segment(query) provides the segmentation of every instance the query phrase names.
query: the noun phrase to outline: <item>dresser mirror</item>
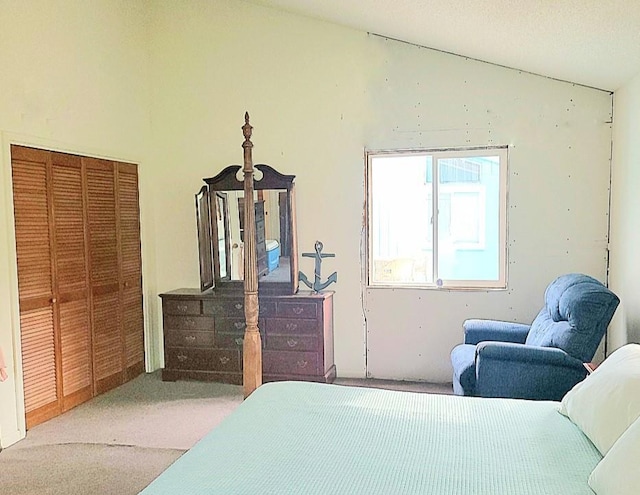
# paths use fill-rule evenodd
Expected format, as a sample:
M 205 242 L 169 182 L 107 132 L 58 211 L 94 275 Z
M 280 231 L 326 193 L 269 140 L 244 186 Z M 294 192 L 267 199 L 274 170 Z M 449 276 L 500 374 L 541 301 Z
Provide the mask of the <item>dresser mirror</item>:
M 294 176 L 281 174 L 268 165 L 258 164 L 254 176 L 254 195 L 256 252 L 258 277 L 258 289 L 260 294 L 296 294 L 298 287 L 297 246 L 294 201 Z M 203 179 L 208 188 L 211 226 L 213 275 L 216 290 L 243 291 L 244 257 L 244 210 L 246 203 L 244 195 L 244 185 L 240 166 L 233 164 L 214 177 Z M 201 245 L 200 258 L 207 256 L 206 245 L 204 255 Z
M 209 193 L 207 186 L 203 186 L 195 196 L 195 201 L 197 224 L 199 255 L 200 278 L 201 292 L 214 286 L 212 243 L 209 198 Z

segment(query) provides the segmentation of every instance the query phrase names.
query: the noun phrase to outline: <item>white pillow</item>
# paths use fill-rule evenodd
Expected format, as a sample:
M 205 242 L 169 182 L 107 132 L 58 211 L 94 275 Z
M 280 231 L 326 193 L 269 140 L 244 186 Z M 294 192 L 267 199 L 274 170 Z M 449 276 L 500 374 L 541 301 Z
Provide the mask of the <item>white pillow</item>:
M 560 412 L 576 424 L 598 449 L 602 455 L 606 454 L 620 436 L 640 415 L 640 344 L 628 344 L 614 351 L 595 371 L 566 394 L 561 403 Z
M 640 470 L 637 463 L 640 458 L 640 419 L 637 419 L 615 443 L 606 455 L 598 464 L 592 472 L 588 480 L 589 486 L 599 495 L 637 495 L 640 490 Z

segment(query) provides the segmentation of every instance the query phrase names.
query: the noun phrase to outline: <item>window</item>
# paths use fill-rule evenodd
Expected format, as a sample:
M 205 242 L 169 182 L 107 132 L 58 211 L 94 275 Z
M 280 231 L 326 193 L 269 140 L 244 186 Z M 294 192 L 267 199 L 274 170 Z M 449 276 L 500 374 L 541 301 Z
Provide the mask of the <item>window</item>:
M 367 182 L 368 286 L 470 288 L 506 288 L 506 201 L 507 147 L 490 148 L 457 150 L 430 150 L 403 152 L 385 151 L 367 153 Z

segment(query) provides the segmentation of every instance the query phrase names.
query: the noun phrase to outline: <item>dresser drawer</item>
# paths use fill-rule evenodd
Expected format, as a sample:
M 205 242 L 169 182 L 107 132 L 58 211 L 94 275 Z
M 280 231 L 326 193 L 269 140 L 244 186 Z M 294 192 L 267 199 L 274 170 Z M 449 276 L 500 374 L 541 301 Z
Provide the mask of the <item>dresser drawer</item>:
M 165 334 L 165 345 L 168 347 L 214 347 L 214 333 L 212 332 L 181 330 L 168 330 Z
M 244 300 L 240 298 L 238 299 L 222 298 L 220 299 L 209 299 L 203 301 L 203 314 L 207 315 L 224 316 L 240 316 L 244 317 Z
M 270 336 L 274 334 L 315 334 L 319 332 L 318 323 L 316 320 L 290 319 L 286 318 L 269 318 L 265 320 L 266 324 L 265 332 Z
M 313 352 L 270 351 L 263 352 L 263 374 L 285 374 L 316 375 L 320 373 L 319 361 L 318 354 Z
M 245 330 L 246 326 L 244 316 L 240 317 L 236 317 L 232 318 L 224 317 L 215 317 L 216 325 L 216 331 L 219 333 L 230 333 L 243 334 Z
M 164 299 L 163 302 L 163 310 L 165 314 L 178 315 L 200 315 L 200 300 L 191 300 L 169 299 Z
M 165 367 L 171 369 L 213 371 L 241 371 L 240 358 L 240 353 L 236 350 L 211 350 L 187 348 L 167 348 L 165 352 L 166 361 Z
M 216 348 L 227 349 L 237 349 L 242 352 L 243 348 L 244 332 L 240 333 L 216 333 Z M 264 348 L 266 340 L 264 336 L 263 332 L 260 332 L 261 338 L 262 348 Z
M 244 299 L 234 300 L 230 299 L 224 300 L 203 300 L 203 314 L 212 316 L 227 317 L 237 316 L 244 319 L 245 315 L 244 308 Z M 275 301 L 269 300 L 265 301 L 259 300 L 259 316 L 271 316 L 276 314 L 276 305 Z
M 278 335 L 270 335 L 266 340 L 265 348 L 269 350 L 309 351 L 316 351 L 320 350 L 317 337 L 312 335 L 292 335 L 288 336 Z
M 243 346 L 244 332 L 239 333 L 216 333 L 216 347 L 223 349 L 235 349 L 242 350 Z
M 214 331 L 214 318 L 201 316 L 186 316 L 164 315 L 164 328 L 174 330 L 191 330 Z
M 277 316 L 281 317 L 300 318 L 304 318 L 313 319 L 317 318 L 317 304 L 308 302 L 298 302 L 290 301 L 282 302 L 283 301 L 277 303 Z
M 276 316 L 276 303 L 273 301 L 267 301 L 259 300 L 259 316 Z

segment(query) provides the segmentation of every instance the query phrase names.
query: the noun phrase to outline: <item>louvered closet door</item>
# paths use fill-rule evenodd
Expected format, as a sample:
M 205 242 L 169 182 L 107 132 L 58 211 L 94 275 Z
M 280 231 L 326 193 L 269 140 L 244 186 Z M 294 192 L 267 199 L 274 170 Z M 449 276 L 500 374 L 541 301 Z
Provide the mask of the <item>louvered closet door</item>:
M 86 255 L 84 207 L 81 161 L 79 156 L 56 153 L 52 153 L 52 174 L 51 189 L 53 196 L 53 213 L 55 284 L 58 303 L 62 386 L 62 409 L 65 411 L 93 397 L 90 313 L 88 286 L 88 271 Z
M 86 175 L 89 234 L 90 278 L 92 296 L 94 381 L 95 393 L 99 394 L 122 384 L 124 367 L 123 354 L 124 344 L 121 329 L 121 316 L 120 305 L 117 226 L 115 179 L 114 163 L 110 161 L 82 157 Z
M 26 418 L 28 428 L 60 414 L 58 367 L 56 357 L 58 345 L 54 329 L 55 319 L 51 252 L 52 248 L 49 213 L 50 209 L 49 197 L 47 189 L 50 153 L 12 145 L 11 152 L 19 297 L 22 356 Z
M 144 367 L 142 284 L 138 185 L 137 166 L 132 164 L 117 163 L 117 181 L 118 211 L 120 247 L 122 321 L 124 342 L 125 380 L 129 380 L 143 372 Z

